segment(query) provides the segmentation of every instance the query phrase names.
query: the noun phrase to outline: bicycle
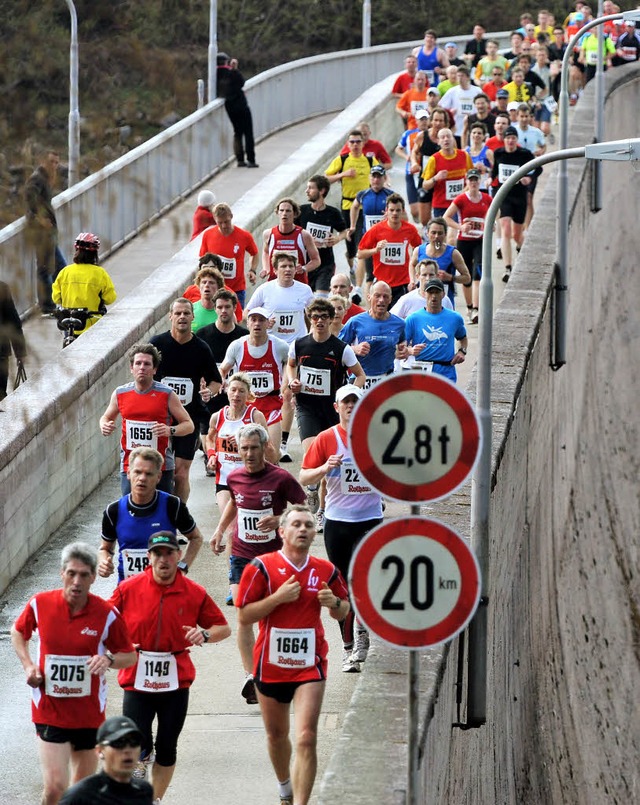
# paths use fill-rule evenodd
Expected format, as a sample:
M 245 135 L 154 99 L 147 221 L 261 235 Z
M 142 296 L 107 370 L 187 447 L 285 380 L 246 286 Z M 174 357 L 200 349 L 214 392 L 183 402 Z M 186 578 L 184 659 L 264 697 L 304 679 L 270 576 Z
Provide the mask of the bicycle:
M 75 341 L 82 333 L 75 330 L 83 330 L 86 325 L 88 319 L 93 316 L 101 316 L 105 314 L 106 310 L 91 311 L 87 308 L 59 308 L 54 311 L 54 315 L 57 321 L 57 328 L 63 332 L 63 349 Z

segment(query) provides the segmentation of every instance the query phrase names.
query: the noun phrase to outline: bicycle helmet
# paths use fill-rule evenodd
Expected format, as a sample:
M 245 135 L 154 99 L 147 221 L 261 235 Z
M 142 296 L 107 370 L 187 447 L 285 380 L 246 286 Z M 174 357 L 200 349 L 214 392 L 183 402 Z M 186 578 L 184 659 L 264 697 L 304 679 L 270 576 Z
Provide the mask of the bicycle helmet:
M 97 236 L 89 232 L 85 232 L 78 234 L 75 240 L 75 248 L 98 252 L 100 245 L 100 241 Z

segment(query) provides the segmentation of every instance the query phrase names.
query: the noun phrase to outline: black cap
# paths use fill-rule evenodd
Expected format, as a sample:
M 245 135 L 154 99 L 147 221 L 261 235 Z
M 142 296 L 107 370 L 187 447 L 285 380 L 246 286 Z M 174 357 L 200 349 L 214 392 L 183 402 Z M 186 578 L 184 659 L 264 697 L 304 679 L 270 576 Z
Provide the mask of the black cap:
M 509 93 L 508 91 L 503 89 L 499 89 L 496 94 L 496 98 L 509 98 Z
M 148 550 L 151 550 L 155 548 L 168 547 L 176 550 L 180 550 L 180 546 L 176 534 L 169 531 L 159 531 L 161 532 L 156 532 L 149 537 L 148 546 Z
M 506 138 L 508 136 L 513 136 L 518 137 L 518 133 L 515 127 L 513 126 L 508 126 L 505 130 L 503 134 L 503 138 Z
M 129 735 L 137 737 L 141 746 L 143 738 L 142 734 L 134 721 L 126 716 L 114 716 L 105 720 L 99 728 L 97 732 L 96 743 L 102 745 L 109 745 L 119 739 Z
M 371 175 L 386 175 L 386 171 L 384 167 L 381 165 L 375 165 L 371 167 L 370 172 Z
M 444 284 L 440 279 L 436 278 L 432 278 L 428 280 L 426 287 L 426 291 L 433 290 L 438 290 L 444 292 Z
M 475 178 L 479 179 L 481 178 L 481 174 L 479 170 L 475 168 L 472 168 L 467 171 L 466 176 L 468 178 Z

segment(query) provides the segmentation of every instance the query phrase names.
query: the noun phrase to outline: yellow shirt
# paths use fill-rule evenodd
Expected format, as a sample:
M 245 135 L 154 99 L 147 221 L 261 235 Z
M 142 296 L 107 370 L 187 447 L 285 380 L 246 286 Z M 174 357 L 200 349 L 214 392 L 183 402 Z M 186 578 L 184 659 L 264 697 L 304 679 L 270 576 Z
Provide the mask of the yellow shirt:
M 356 196 L 359 191 L 369 189 L 370 185 L 369 177 L 371 166 L 380 164 L 375 157 L 369 158 L 363 154 L 359 157 L 355 157 L 350 154 L 344 158 L 344 165 L 342 161 L 343 157 L 339 156 L 334 159 L 325 172 L 326 176 L 330 176 L 347 171 L 353 168 L 356 170 L 356 177 L 342 177 L 342 203 L 341 207 L 344 211 L 350 209 Z

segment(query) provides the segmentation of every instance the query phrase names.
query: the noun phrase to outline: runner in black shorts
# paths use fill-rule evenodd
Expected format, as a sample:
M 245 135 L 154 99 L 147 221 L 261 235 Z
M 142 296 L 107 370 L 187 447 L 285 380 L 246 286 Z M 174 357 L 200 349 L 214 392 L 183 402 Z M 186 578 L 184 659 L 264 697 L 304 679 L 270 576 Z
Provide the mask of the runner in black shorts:
M 192 303 L 183 297 L 172 301 L 169 314 L 171 329 L 152 338 L 151 343 L 161 352 L 161 360 L 154 377 L 173 389 L 196 426 L 191 434 L 173 438 L 173 448 L 175 456 L 175 493 L 186 503 L 190 493 L 189 472 L 199 441 L 199 423 L 204 418 L 209 418 L 205 406 L 220 389 L 221 378 L 209 346 L 191 332 L 194 317 Z

